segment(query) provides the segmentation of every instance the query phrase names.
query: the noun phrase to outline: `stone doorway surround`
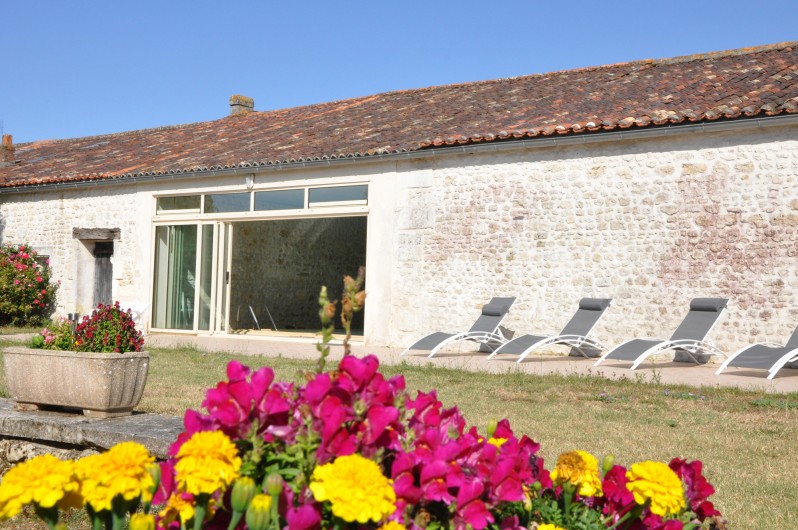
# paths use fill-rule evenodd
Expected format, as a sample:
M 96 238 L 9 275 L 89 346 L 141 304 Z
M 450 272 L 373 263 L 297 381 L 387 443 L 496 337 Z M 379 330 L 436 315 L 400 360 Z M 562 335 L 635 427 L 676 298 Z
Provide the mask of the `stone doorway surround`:
M 113 303 L 113 241 L 121 239 L 121 228 L 87 228 L 73 227 L 72 236 L 75 243 L 75 253 L 76 259 L 75 268 L 75 298 L 72 304 L 72 312 L 82 315 L 88 315 L 98 303 Z

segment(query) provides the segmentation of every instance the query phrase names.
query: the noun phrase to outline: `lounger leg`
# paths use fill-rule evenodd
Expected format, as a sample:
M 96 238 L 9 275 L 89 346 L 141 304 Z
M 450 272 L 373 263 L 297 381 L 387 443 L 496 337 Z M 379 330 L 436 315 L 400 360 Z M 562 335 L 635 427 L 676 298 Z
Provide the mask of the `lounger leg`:
M 595 362 L 593 366 L 597 366 L 606 360 L 613 353 L 618 349 L 635 339 L 631 339 L 633 340 L 628 340 L 624 342 L 612 349 L 607 351 Z
M 798 356 L 798 350 L 793 350 L 781 357 L 769 370 L 767 379 L 772 380 L 782 368 L 788 363 L 795 361 Z
M 530 346 L 524 351 L 520 355 L 516 362 L 518 364 L 520 363 L 533 351 L 550 343 L 551 341 L 547 339 L 547 340 L 540 341 Z
M 461 334 L 454 335 L 448 338 L 440 343 L 431 350 L 427 358 L 432 358 L 439 350 L 445 346 L 463 339 L 467 334 L 459 333 Z
M 745 354 L 745 352 L 751 349 L 754 345 L 746 347 L 727 357 L 725 361 L 721 365 L 715 373 L 715 375 L 719 375 L 728 368 L 732 361 L 741 355 Z
M 664 352 L 673 346 L 667 343 L 663 344 L 657 345 L 647 350 L 640 355 L 634 362 L 630 368 L 630 370 L 634 370 L 647 359 L 647 358 L 656 353 Z

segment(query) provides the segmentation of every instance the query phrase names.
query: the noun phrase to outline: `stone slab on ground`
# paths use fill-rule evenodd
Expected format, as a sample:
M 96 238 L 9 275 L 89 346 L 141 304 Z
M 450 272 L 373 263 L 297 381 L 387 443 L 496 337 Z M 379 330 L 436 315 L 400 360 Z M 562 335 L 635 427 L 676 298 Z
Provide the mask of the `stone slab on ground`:
M 155 456 L 160 459 L 166 459 L 169 447 L 183 429 L 182 418 L 148 413 L 134 413 L 130 416 L 104 419 L 90 419 L 81 414 L 53 410 L 21 411 L 15 409 L 15 401 L 8 399 L 0 399 L 0 438 L 6 439 L 11 438 L 43 443 L 51 443 L 103 450 L 123 441 L 135 441 L 143 445 Z

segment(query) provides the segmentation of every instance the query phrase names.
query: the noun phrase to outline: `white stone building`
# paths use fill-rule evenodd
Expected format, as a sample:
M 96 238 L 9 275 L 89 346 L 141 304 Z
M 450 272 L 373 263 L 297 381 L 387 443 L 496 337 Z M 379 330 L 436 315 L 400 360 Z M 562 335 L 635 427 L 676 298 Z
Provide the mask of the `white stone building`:
M 798 42 L 657 61 L 644 61 L 507 79 L 397 92 L 285 110 L 256 112 L 247 98 L 232 97 L 232 114 L 215 121 L 101 136 L 15 145 L 6 137 L 0 163 L 0 242 L 28 242 L 51 259 L 55 278 L 61 279 L 57 312 L 86 314 L 103 297 L 144 309 L 150 333 L 229 334 L 258 326 L 293 333 L 316 328 L 316 296 L 322 282 L 336 293 L 342 276 L 366 265 L 368 300 L 360 327 L 366 344 L 402 346 L 426 331 L 467 327 L 490 296 L 518 296 L 506 326 L 517 332 L 558 332 L 583 296 L 612 297 L 615 302 L 596 332 L 605 343 L 614 344 L 634 336 L 666 336 L 679 324 L 694 296 L 729 297 L 729 312 L 712 334 L 718 346 L 728 351 L 762 338 L 785 340 L 798 323 Z

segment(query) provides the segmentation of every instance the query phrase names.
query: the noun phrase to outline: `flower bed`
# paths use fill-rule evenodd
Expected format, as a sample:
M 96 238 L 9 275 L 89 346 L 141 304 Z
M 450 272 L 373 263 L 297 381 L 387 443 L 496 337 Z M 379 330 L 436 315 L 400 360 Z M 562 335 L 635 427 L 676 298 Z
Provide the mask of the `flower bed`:
M 130 520 L 130 528 L 224 528 L 235 529 L 386 528 L 597 529 L 601 528 L 656 529 L 722 528 L 724 522 L 708 498 L 715 490 L 704 478 L 700 461 L 640 462 L 624 468 L 608 457 L 601 462 L 583 451 L 564 452 L 550 469 L 538 455 L 539 445 L 526 435 L 517 437 L 506 420 L 495 422 L 485 434 L 468 425 L 456 407 L 446 409 L 433 392 L 408 395 L 403 377 L 384 378 L 376 357 L 345 356 L 336 369 L 306 374 L 303 385 L 276 381 L 270 367 L 253 371 L 234 360 L 227 367 L 227 380 L 208 390 L 201 411 L 188 410 L 184 418 L 185 430 L 171 447 L 169 460 L 155 467 L 133 442 L 115 447 L 90 461 L 64 462 L 42 456 L 11 469 L 0 485 L 0 517 L 12 517 L 28 502 L 54 527 L 60 508 L 85 505 L 97 528 L 120 528 L 127 512 L 143 504 L 144 511 Z M 151 502 L 159 507 L 149 515 Z

